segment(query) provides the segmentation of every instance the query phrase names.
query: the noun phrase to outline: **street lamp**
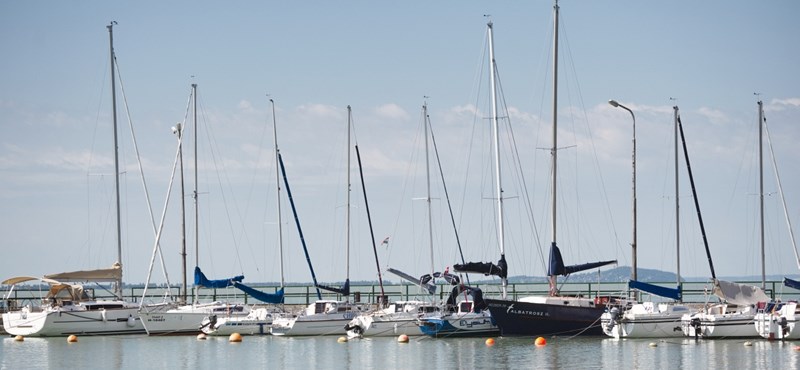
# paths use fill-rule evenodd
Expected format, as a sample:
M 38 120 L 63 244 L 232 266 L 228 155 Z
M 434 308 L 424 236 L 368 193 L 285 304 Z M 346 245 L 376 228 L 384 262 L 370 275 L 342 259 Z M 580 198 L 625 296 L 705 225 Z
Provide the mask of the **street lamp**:
M 632 194 L 633 226 L 632 237 L 633 239 L 631 244 L 632 250 L 632 271 L 631 276 L 632 280 L 637 280 L 637 209 L 636 186 L 636 133 L 635 116 L 632 110 L 612 99 L 608 102 L 611 106 L 621 108 L 628 111 L 631 115 L 633 120 L 632 161 Z

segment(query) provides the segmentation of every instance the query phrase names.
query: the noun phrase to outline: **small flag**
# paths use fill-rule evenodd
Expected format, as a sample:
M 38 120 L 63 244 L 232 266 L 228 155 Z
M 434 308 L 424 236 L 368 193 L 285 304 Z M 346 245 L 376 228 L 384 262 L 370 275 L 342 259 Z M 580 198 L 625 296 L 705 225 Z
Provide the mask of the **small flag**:
M 381 245 L 386 245 L 388 248 L 388 245 L 390 237 L 388 236 L 382 241 Z

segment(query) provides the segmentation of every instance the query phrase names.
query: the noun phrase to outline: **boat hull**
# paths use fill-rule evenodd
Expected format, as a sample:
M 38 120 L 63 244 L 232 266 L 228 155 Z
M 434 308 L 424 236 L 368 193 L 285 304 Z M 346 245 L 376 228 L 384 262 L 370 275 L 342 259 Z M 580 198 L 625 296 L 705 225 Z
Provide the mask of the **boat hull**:
M 3 313 L 4 329 L 8 334 L 35 337 L 78 335 L 112 335 L 145 334 L 145 330 L 138 316 L 138 307 L 93 310 L 67 310 L 47 309 L 40 311 L 29 311 L 25 309 L 18 311 Z
M 501 335 L 505 336 L 562 335 L 603 335 L 600 318 L 604 311 L 604 307 L 596 304 L 591 300 L 583 298 L 561 297 L 551 297 L 539 302 L 516 300 L 508 300 L 486 299 L 487 304 L 493 318 L 500 330 Z
M 485 336 L 500 335 L 500 330 L 493 320 L 489 311 L 482 311 L 477 313 L 473 312 L 465 313 L 453 313 L 438 317 L 422 318 L 419 323 L 419 330 L 425 335 L 439 338 L 460 337 Z
M 800 338 L 800 330 L 798 327 L 798 307 L 796 302 L 790 302 L 783 305 L 780 309 L 773 312 L 761 312 L 756 315 L 755 321 L 756 329 L 763 338 L 774 340 L 795 340 Z
M 755 313 L 714 314 L 700 313 L 692 315 L 683 315 L 681 323 L 683 334 L 688 337 L 701 338 L 754 338 L 759 336 L 755 323 Z
M 346 335 L 345 326 L 359 313 L 355 312 L 344 312 L 346 313 L 324 314 L 306 315 L 289 318 L 278 318 L 274 320 L 270 329 L 271 334 L 277 336 L 308 336 L 331 335 Z
M 246 315 L 245 311 L 241 305 L 233 305 L 217 302 L 198 305 L 189 305 L 172 308 L 161 308 L 148 310 L 146 309 L 140 312 L 140 317 L 148 335 L 155 336 L 182 335 L 196 335 L 201 333 L 201 326 L 204 319 L 211 315 Z

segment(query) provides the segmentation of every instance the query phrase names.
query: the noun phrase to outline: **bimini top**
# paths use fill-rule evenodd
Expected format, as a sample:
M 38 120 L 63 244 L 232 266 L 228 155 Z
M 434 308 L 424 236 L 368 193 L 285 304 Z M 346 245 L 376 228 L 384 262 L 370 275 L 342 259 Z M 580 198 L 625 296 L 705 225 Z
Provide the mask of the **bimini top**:
M 122 269 L 120 264 L 116 263 L 111 268 L 103 269 L 88 270 L 65 272 L 45 275 L 45 278 L 61 281 L 86 282 L 84 281 L 101 282 L 116 282 L 122 279 Z

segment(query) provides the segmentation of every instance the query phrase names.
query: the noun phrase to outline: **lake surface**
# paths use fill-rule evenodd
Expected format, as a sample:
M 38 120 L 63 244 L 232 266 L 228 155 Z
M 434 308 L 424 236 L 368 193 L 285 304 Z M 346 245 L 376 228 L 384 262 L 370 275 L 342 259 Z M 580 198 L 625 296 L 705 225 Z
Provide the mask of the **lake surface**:
M 192 337 L 150 337 L 149 336 L 79 337 L 77 343 L 68 343 L 66 338 L 26 338 L 21 343 L 4 336 L 0 350 L 0 369 L 44 369 L 53 368 L 116 369 L 210 369 L 215 368 L 334 369 L 501 369 L 505 368 L 566 369 L 707 369 L 711 368 L 752 369 L 800 369 L 800 342 L 771 342 L 760 339 L 751 339 L 752 346 L 745 346 L 745 340 L 706 340 L 684 339 L 660 340 L 618 340 L 600 337 L 548 338 L 546 346 L 535 346 L 533 338 L 497 338 L 494 346 L 487 346 L 484 338 L 465 338 L 433 339 L 426 337 L 412 337 L 409 343 L 398 343 L 395 338 L 358 339 L 339 344 L 336 336 L 296 338 L 264 336 L 244 337 L 241 343 L 230 343 L 227 337 L 211 337 L 205 341 Z

